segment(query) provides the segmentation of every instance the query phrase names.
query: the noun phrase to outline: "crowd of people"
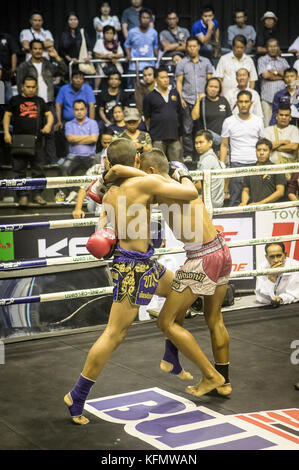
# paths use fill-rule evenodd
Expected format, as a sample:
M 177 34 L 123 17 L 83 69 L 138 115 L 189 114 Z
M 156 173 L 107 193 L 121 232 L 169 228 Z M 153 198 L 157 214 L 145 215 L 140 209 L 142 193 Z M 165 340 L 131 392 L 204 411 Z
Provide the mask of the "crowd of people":
M 225 35 L 211 5 L 202 7 L 200 19 L 189 30 L 181 26 L 178 13 L 172 9 L 167 12 L 165 30 L 156 31 L 154 13 L 143 6 L 141 0 L 132 0 L 119 17 L 114 15 L 108 2 L 102 2 L 93 23 L 96 38 L 94 44 L 75 11 L 66 16 L 66 28 L 59 38 L 54 38 L 52 33 L 44 28 L 44 19 L 41 12 L 33 11 L 29 17 L 30 28 L 22 30 L 17 39 L 6 33 L 0 33 L 0 74 L 5 86 L 5 100 L 3 124 L 4 140 L 10 150 L 10 157 L 14 177 L 21 178 L 25 176 L 29 164 L 33 177 L 42 177 L 44 164 L 56 165 L 59 175 L 82 174 L 98 163 L 104 168 L 105 146 L 120 136 L 132 140 L 140 152 L 155 147 L 163 151 L 169 160 L 183 161 L 190 169 L 211 169 L 260 165 L 259 148 L 267 148 L 266 164 L 284 163 L 298 161 L 299 133 L 299 84 L 298 80 L 299 62 L 299 37 L 289 46 L 290 58 L 282 57 L 278 36 L 279 18 L 269 10 L 262 17 L 258 31 L 247 23 L 246 11 L 239 9 L 234 12 L 234 22 L 226 31 L 227 40 L 225 45 L 219 39 Z M 276 178 L 263 188 L 263 194 L 256 195 L 240 177 L 213 184 L 212 201 L 214 207 L 298 198 L 298 179 L 287 175 L 285 183 L 276 185 Z M 76 201 L 78 196 L 74 190 L 60 191 L 55 194 L 56 201 Z M 21 208 L 28 205 L 33 194 L 23 192 L 15 195 Z M 34 202 L 45 206 L 46 201 L 41 195 L 34 193 Z M 35 136 L 33 140 L 19 147 L 23 135 Z M 75 217 L 84 215 L 82 208 L 73 212 Z M 198 182 L 197 187 L 200 194 L 201 186 Z M 90 62 L 96 58 L 101 62 Z

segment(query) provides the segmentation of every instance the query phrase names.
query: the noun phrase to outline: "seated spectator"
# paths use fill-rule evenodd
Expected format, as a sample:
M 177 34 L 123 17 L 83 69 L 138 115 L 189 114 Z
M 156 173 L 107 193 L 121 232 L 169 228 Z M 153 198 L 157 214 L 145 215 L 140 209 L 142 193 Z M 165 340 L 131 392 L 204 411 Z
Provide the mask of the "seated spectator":
M 118 134 L 124 131 L 126 127 L 125 125 L 124 116 L 124 111 L 122 106 L 120 105 L 115 105 L 112 111 L 113 121 L 113 123 L 108 126 L 108 129 L 112 130 L 114 134 Z
M 205 93 L 200 94 L 192 111 L 192 119 L 195 121 L 194 126 L 195 131 L 204 129 L 214 132 L 213 140 L 213 148 L 215 151 L 219 151 L 221 140 L 221 133 L 224 120 L 232 114 L 229 103 L 225 97 L 221 96 L 222 87 L 221 82 L 218 78 L 211 77 L 213 78 L 208 79 L 205 89 Z
M 85 175 L 98 177 L 106 168 L 105 164 L 106 160 L 106 152 L 108 147 L 112 140 L 112 133 L 107 129 L 105 129 L 100 138 L 101 148 L 101 152 L 96 154 L 95 163 L 86 171 Z M 88 184 L 81 186 L 78 192 L 77 197 L 75 208 L 72 213 L 74 219 L 85 218 L 85 213 L 82 208 L 90 183 L 86 183 Z M 87 208 L 87 212 L 94 212 L 96 215 L 100 215 L 101 210 L 101 206 L 94 201 L 88 197 Z
M 124 38 L 126 39 L 130 30 L 135 27 L 138 27 L 140 23 L 139 18 L 140 12 L 142 8 L 142 5 L 143 1 L 141 0 L 130 0 L 131 6 L 127 8 L 124 10 L 122 15 L 121 22 L 122 30 Z M 155 18 L 151 17 L 150 27 L 154 29 L 153 19 Z
M 271 158 L 272 163 L 282 164 L 285 163 L 292 163 L 297 161 L 297 155 L 299 144 L 299 129 L 295 126 L 290 124 L 291 118 L 291 108 L 286 104 L 281 104 L 276 115 L 277 124 L 266 127 L 265 132 L 266 137 L 272 142 L 273 150 Z M 287 179 L 290 180 L 290 175 L 287 173 Z
M 238 115 L 233 115 L 224 120 L 222 130 L 222 140 L 220 148 L 220 160 L 225 163 L 228 156 L 228 150 L 230 147 L 230 167 L 235 168 L 255 165 L 257 160 L 256 153 L 256 143 L 258 139 L 265 136 L 265 132 L 262 120 L 260 117 L 250 113 L 252 102 L 252 95 L 250 91 L 246 90 L 239 92 L 237 97 Z M 226 185 L 225 192 L 228 193 L 226 197 L 230 196 L 229 206 L 239 205 L 241 201 L 242 185 L 242 178 L 236 177 L 230 179 L 229 188 L 229 193 Z
M 88 115 L 90 119 L 95 119 L 95 97 L 92 89 L 90 85 L 84 83 L 84 74 L 77 69 L 73 69 L 71 80 L 71 83 L 65 85 L 60 88 L 56 100 L 56 110 L 57 122 L 55 126 L 55 130 L 63 129 L 63 123 L 73 120 L 75 118 L 73 105 L 76 100 L 82 100 L 88 105 Z
M 32 178 L 44 178 L 44 159 L 43 136 L 50 134 L 54 119 L 53 115 L 45 101 L 41 98 L 37 96 L 37 79 L 29 76 L 23 79 L 21 94 L 11 97 L 3 120 L 4 138 L 5 144 L 13 145 L 13 136 L 22 135 L 27 135 L 36 136 L 35 149 L 32 154 L 25 150 L 24 153 L 19 153 L 15 155 L 13 147 L 11 151 L 13 171 L 14 178 L 26 178 L 28 164 L 30 164 Z M 41 196 L 41 190 L 30 191 L 24 190 L 15 192 L 20 207 L 24 207 L 28 206 L 30 196 L 33 195 L 33 201 L 40 205 L 45 205 L 46 201 Z M 10 133 L 10 126 L 12 120 L 13 134 Z
M 114 39 L 118 39 L 118 34 L 121 30 L 121 27 L 119 19 L 116 15 L 110 16 L 111 11 L 111 7 L 109 3 L 105 1 L 101 3 L 100 10 L 100 16 L 93 19 L 93 25 L 96 32 L 96 39 L 103 39 L 104 33 L 103 35 L 103 30 L 105 26 L 110 25 L 108 26 L 113 26 L 115 30 L 115 34 Z
M 258 28 L 257 38 L 256 43 L 256 50 L 257 54 L 263 55 L 268 53 L 267 43 L 269 39 L 278 39 L 279 33 L 277 26 L 278 19 L 276 15 L 272 11 L 268 11 L 260 18 L 263 23 L 262 28 Z
M 31 40 L 37 39 L 43 42 L 44 49 L 43 53 L 44 57 L 49 58 L 47 52 L 48 47 L 54 47 L 54 39 L 51 32 L 42 28 L 44 20 L 42 13 L 34 9 L 31 13 L 29 21 L 31 26 L 29 29 L 25 29 L 21 31 L 19 38 L 22 47 L 22 51 L 26 52 L 26 60 L 29 60 L 31 56 L 30 46 Z
M 145 58 L 150 58 L 157 57 L 158 53 L 158 32 L 150 26 L 152 15 L 150 10 L 144 8 L 139 11 L 139 26 L 130 29 L 124 45 L 129 62 L 129 72 L 136 71 L 136 62 L 131 59 L 138 58 L 144 58 L 145 60 L 138 62 L 138 69 L 140 73 L 145 67 L 150 65 L 155 66 L 155 62 L 147 60 Z
M 109 60 L 106 62 L 102 62 L 97 65 L 98 74 L 109 76 L 113 71 L 118 71 L 121 75 L 123 72 L 123 68 L 118 59 L 124 58 L 124 52 L 121 46 L 119 41 L 115 39 L 115 28 L 109 25 L 105 25 L 103 29 L 103 38 L 98 39 L 95 44 L 93 51 L 96 59 Z M 99 86 L 101 80 L 100 77 L 97 81 L 97 86 Z
M 240 206 L 259 204 L 265 204 L 277 202 L 281 202 L 285 192 L 286 179 L 284 174 L 269 174 L 265 173 L 264 175 L 248 175 L 243 178 L 243 187 Z M 270 160 L 272 148 L 272 143 L 267 138 L 259 139 L 256 145 L 257 166 L 266 165 L 272 165 Z
M 138 110 L 141 115 L 143 114 L 143 102 L 145 95 L 153 90 L 155 86 L 154 67 L 148 66 L 143 69 L 142 74 L 142 78 L 141 80 L 138 73 L 136 77 L 134 96 L 136 106 Z
M 222 93 L 224 97 L 232 88 L 237 86 L 236 75 L 236 71 L 240 68 L 246 68 L 249 72 L 250 77 L 249 86 L 252 90 L 255 86 L 255 83 L 258 79 L 257 72 L 252 58 L 245 54 L 246 44 L 247 42 L 245 36 L 238 35 L 233 38 L 233 51 L 221 57 L 218 63 L 214 76 L 220 78 L 222 81 Z
M 292 173 L 291 177 L 288 183 L 287 188 L 288 199 L 292 201 L 296 201 L 299 200 L 299 172 L 297 173 Z
M 112 111 L 114 107 L 118 104 L 122 105 L 124 107 L 128 105 L 129 103 L 128 97 L 124 91 L 121 86 L 121 76 L 119 72 L 112 72 L 108 77 L 108 85 L 107 89 L 104 89 L 97 98 L 97 102 L 99 110 L 99 117 L 101 121 L 99 125 L 101 130 L 105 125 L 107 126 L 111 125 L 113 120 Z
M 156 86 L 154 90 L 145 95 L 143 105 L 144 115 L 149 133 L 153 142 L 153 146 L 162 150 L 169 160 L 182 161 L 182 148 L 180 143 L 178 130 L 179 126 L 179 118 L 181 111 L 180 97 L 176 89 L 171 89 L 170 84 L 169 76 L 166 69 L 162 67 L 155 71 Z
M 80 99 L 73 102 L 73 107 L 75 118 L 65 123 L 65 135 L 69 145 L 69 152 L 67 156 L 60 167 L 62 176 L 71 176 L 75 170 L 81 169 L 88 170 L 94 163 L 96 152 L 96 146 L 99 135 L 99 129 L 96 121 L 87 117 L 87 103 Z M 77 195 L 73 190 L 69 195 L 73 198 L 68 197 L 68 203 Z
M 138 151 L 141 152 L 149 150 L 152 148 L 152 143 L 151 138 L 149 133 L 144 131 L 140 131 L 138 128 L 141 120 L 141 116 L 136 108 L 126 108 L 124 112 L 124 117 L 126 128 L 123 132 L 114 137 L 113 139 L 118 138 L 125 138 L 133 141 Z
M 291 124 L 296 125 L 299 108 L 299 88 L 297 84 L 298 74 L 296 68 L 289 68 L 284 71 L 284 76 L 285 88 L 275 93 L 272 108 L 272 116 L 269 124 L 273 125 L 277 123 L 276 119 L 276 115 L 280 104 L 286 104 L 291 106 L 291 111 L 292 117 Z M 293 118 L 292 107 L 294 107 L 295 115 Z
M 74 65 L 78 65 L 79 59 L 80 50 L 82 43 L 82 36 L 80 31 L 79 20 L 78 15 L 74 12 L 70 12 L 66 18 L 66 30 L 62 33 L 60 41 L 60 51 L 61 55 L 65 60 L 68 63 L 72 61 Z M 88 35 L 84 28 L 84 35 L 88 52 L 88 57 L 84 58 L 87 63 L 92 57 L 92 44 Z
M 185 28 L 179 26 L 179 18 L 177 12 L 172 9 L 169 10 L 166 18 L 166 22 L 168 26 L 168 28 L 160 32 L 159 37 L 160 42 L 161 46 L 161 52 L 160 56 L 173 57 L 178 52 L 185 54 L 186 48 L 186 41 L 190 35 L 190 32 Z M 166 61 L 162 61 L 161 65 L 166 65 Z
M 16 74 L 17 62 L 17 54 L 19 51 L 18 47 L 12 35 L 0 32 L 0 60 L 2 67 L 2 74 L 0 80 L 4 80 L 5 92 L 5 103 L 7 104 L 12 96 L 12 79 L 14 79 Z
M 229 47 L 233 47 L 233 41 L 234 37 L 238 35 L 242 35 L 246 38 L 247 42 L 245 53 L 247 54 L 251 54 L 255 44 L 256 36 L 256 32 L 253 26 L 246 24 L 247 18 L 246 11 L 241 9 L 237 9 L 234 14 L 234 20 L 235 24 L 228 27 L 227 32 L 227 40 Z
M 219 22 L 215 18 L 215 12 L 213 6 L 207 5 L 202 8 L 201 14 L 201 18 L 193 24 L 191 31 L 191 36 L 196 37 L 199 39 L 201 46 L 201 55 L 210 59 L 214 66 L 217 66 L 217 61 L 221 55 L 230 52 L 230 49 L 221 48 Z
M 275 307 L 286 304 L 294 303 L 299 300 L 299 272 L 286 272 L 284 273 L 277 273 L 261 276 L 257 276 L 255 293 L 257 302 Z M 259 268 L 261 270 L 278 268 L 282 267 L 287 268 L 299 266 L 299 262 L 288 257 L 286 251 L 284 243 L 280 242 L 270 243 L 265 246 L 265 252 L 266 262 L 262 264 Z
M 238 114 L 237 100 L 237 96 L 240 91 L 247 90 L 251 91 L 252 97 L 252 106 L 250 109 L 250 113 L 254 114 L 258 116 L 263 120 L 263 113 L 261 105 L 261 102 L 259 94 L 256 90 L 249 88 L 249 81 L 250 77 L 249 72 L 246 68 L 242 68 L 236 71 L 236 76 L 237 86 L 229 90 L 226 94 L 226 98 L 230 105 L 233 114 Z
M 200 155 L 197 165 L 197 170 L 212 170 L 225 168 L 225 164 L 219 160 L 213 150 L 213 137 L 211 132 L 207 130 L 199 130 L 195 135 L 195 151 Z M 213 178 L 211 185 L 211 194 L 212 204 L 214 208 L 223 207 L 224 199 L 224 179 L 217 179 Z M 202 184 L 200 179 L 195 185 L 198 190 L 202 192 Z
M 280 48 L 277 39 L 268 39 L 266 47 L 267 54 L 258 59 L 258 74 L 261 79 L 261 102 L 264 115 L 264 123 L 265 127 L 269 125 L 270 120 L 272 116 L 272 105 L 275 93 L 281 90 L 286 86 L 283 80 L 284 72 L 289 66 L 288 62 L 284 58 L 280 57 Z

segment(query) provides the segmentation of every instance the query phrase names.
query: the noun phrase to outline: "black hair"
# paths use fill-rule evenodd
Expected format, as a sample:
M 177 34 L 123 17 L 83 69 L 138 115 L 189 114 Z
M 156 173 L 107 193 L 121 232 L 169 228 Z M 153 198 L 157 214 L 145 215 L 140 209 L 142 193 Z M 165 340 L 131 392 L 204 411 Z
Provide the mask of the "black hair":
M 75 76 L 76 75 L 82 75 L 83 77 L 85 76 L 83 72 L 77 67 L 74 67 L 72 70 L 71 77 Z
M 44 46 L 43 41 L 42 41 L 39 39 L 34 39 L 30 41 L 30 51 L 32 48 L 33 43 L 37 43 L 41 44 L 41 45 L 44 50 Z
M 252 93 L 248 90 L 241 90 L 237 95 L 237 101 L 241 95 L 245 95 L 249 97 L 251 101 L 252 99 Z
M 87 108 L 87 103 L 82 99 L 78 99 L 74 101 L 73 104 L 73 109 L 75 105 L 76 104 L 83 103 L 86 108 Z
M 24 85 L 26 81 L 35 81 L 36 85 L 37 83 L 37 78 L 32 76 L 28 76 L 30 75 L 26 76 L 25 76 L 22 81 L 22 85 Z
M 155 68 L 152 66 L 146 66 L 142 71 L 142 72 L 146 70 L 150 69 L 154 70 L 152 71 L 155 72 Z
M 247 40 L 245 36 L 241 34 L 236 35 L 233 39 L 233 46 L 235 45 L 236 41 L 241 42 L 245 47 L 247 44 Z
M 40 15 L 44 20 L 43 14 L 41 13 L 42 12 L 36 9 L 33 9 L 30 14 L 30 19 L 31 19 L 33 15 L 37 14 Z
M 67 22 L 70 16 L 75 16 L 78 20 L 79 22 L 79 17 L 77 13 L 74 11 L 69 11 L 66 16 L 66 22 Z
M 279 110 L 287 110 L 291 112 L 291 108 L 289 104 L 287 103 L 279 103 L 279 104 L 277 112 L 278 114 Z
M 257 146 L 264 145 L 268 146 L 269 150 L 272 151 L 273 146 L 271 141 L 269 139 L 265 138 L 261 138 L 257 141 L 256 145 L 256 149 L 259 147 Z
M 106 25 L 105 27 L 104 25 L 103 32 L 103 36 L 107 31 L 112 30 L 115 35 L 115 33 L 116 31 L 114 26 L 112 25 Z
M 281 247 L 284 254 L 286 254 L 286 251 L 285 246 L 283 242 L 271 242 L 273 243 L 269 243 L 265 245 L 265 250 L 266 254 L 268 254 L 267 251 L 268 247 L 272 246 L 273 245 L 277 245 Z
M 107 150 L 107 157 L 111 166 L 118 164 L 134 167 L 135 159 L 137 151 L 135 146 L 132 140 L 127 139 L 123 138 L 119 138 L 113 141 L 112 141 Z
M 204 129 L 200 129 L 202 130 L 197 131 L 195 135 L 195 138 L 200 136 L 204 136 L 207 141 L 212 141 L 213 143 L 213 137 L 212 133 L 208 130 Z
M 145 14 L 143 13 L 150 15 L 148 16 L 152 17 L 152 11 L 150 9 L 146 8 L 141 8 L 141 10 L 139 12 L 139 19 L 141 18 L 142 14 Z
M 298 71 L 293 67 L 290 67 L 284 70 L 284 75 L 285 77 L 286 73 L 296 73 L 294 74 L 298 75 Z
M 166 67 L 162 65 L 157 69 L 154 69 L 154 77 L 157 78 L 159 74 L 159 73 L 164 72 L 166 72 L 168 75 L 168 71 Z
M 234 12 L 234 18 L 235 18 L 237 13 L 244 13 L 244 16 L 247 17 L 247 13 L 245 9 L 238 8 L 238 10 L 237 8 Z
M 167 158 L 163 151 L 158 148 L 153 148 L 140 154 L 140 159 L 142 162 L 142 167 L 144 171 L 145 171 L 152 166 L 157 169 L 160 173 L 168 173 L 169 171 L 169 163 Z
M 220 79 L 216 77 L 210 77 L 207 81 L 205 87 L 205 92 L 207 95 L 207 87 L 211 80 L 216 80 L 218 82 L 219 86 L 219 96 L 221 95 L 222 89 L 222 83 Z
M 115 70 L 110 72 L 108 75 L 108 81 L 112 75 L 118 75 L 120 81 L 122 80 L 121 75 L 119 71 L 115 69 Z
M 266 42 L 266 47 L 268 47 L 269 43 L 275 41 L 276 41 L 279 46 L 279 40 L 277 38 L 271 37 L 273 38 L 269 38 Z
M 113 130 L 108 127 L 105 126 L 105 127 L 101 133 L 101 136 L 105 134 L 105 135 L 109 135 L 114 136 L 114 134 Z
M 211 11 L 214 13 L 212 14 L 215 14 L 215 10 L 214 10 L 213 6 L 206 4 L 208 5 L 204 5 L 201 10 L 201 16 L 204 13 Z
M 189 42 L 194 41 L 196 41 L 200 46 L 200 42 L 198 38 L 199 37 L 193 36 L 189 36 L 191 37 L 187 38 L 186 42 L 186 46 Z

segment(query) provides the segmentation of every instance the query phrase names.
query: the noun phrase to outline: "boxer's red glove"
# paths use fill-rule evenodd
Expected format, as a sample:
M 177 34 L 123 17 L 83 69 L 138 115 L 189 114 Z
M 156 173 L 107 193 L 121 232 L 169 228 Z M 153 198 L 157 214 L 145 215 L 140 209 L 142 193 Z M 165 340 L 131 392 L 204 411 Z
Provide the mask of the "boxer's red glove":
M 105 228 L 98 231 L 91 235 L 87 242 L 86 247 L 89 252 L 95 257 L 99 259 L 106 259 L 112 256 L 116 246 L 117 239 L 114 232 L 111 228 Z
M 92 183 L 89 187 L 87 191 L 88 196 L 98 204 L 102 204 L 102 200 L 105 193 L 107 189 L 104 178 L 107 171 L 106 171 L 101 175 L 94 181 Z

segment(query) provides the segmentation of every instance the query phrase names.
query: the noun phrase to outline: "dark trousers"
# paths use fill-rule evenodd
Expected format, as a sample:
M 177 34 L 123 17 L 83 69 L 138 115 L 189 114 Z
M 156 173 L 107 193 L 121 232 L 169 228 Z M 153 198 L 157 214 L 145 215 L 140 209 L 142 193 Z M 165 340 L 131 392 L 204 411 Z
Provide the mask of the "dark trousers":
M 241 198 L 243 186 L 243 177 L 232 177 L 234 178 L 230 178 L 229 187 L 230 198 L 229 203 L 230 206 L 238 206 L 241 202 Z M 255 164 L 254 163 L 250 164 L 245 164 L 234 162 L 233 161 L 230 165 L 231 168 L 238 168 L 243 167 L 254 166 Z
M 182 130 L 183 152 L 184 156 L 192 156 L 193 152 L 193 130 L 194 122 L 191 115 L 194 105 L 188 104 L 187 103 L 187 108 L 183 109 L 182 116 Z
M 31 172 L 31 178 L 45 178 L 44 169 L 44 151 L 41 143 L 37 143 L 37 150 L 35 156 L 25 155 L 12 155 L 12 162 L 14 178 L 18 178 L 22 179 L 27 177 L 27 168 L 30 164 Z M 41 189 L 32 191 L 30 190 L 20 190 L 16 191 L 16 196 L 17 200 L 24 196 L 30 196 L 31 193 L 34 197 L 35 196 L 43 191 Z

